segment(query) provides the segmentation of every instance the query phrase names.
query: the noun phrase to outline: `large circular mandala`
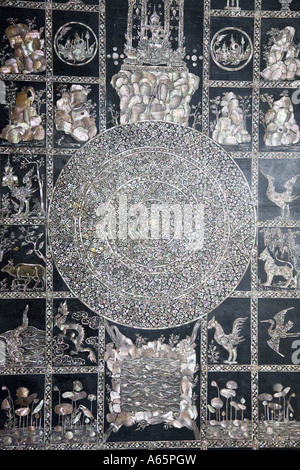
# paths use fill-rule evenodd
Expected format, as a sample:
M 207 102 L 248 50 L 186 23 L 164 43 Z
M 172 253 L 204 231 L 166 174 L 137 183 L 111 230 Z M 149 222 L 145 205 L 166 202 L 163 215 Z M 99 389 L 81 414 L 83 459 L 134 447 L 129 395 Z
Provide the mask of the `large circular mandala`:
M 50 206 L 49 231 L 54 259 L 60 273 L 72 292 L 91 309 L 115 322 L 139 328 L 160 328 L 184 324 L 210 312 L 236 288 L 248 265 L 255 236 L 255 212 L 248 184 L 237 164 L 209 138 L 194 130 L 173 124 L 158 122 L 145 122 L 135 125 L 119 126 L 102 133 L 84 146 L 71 158 L 58 179 Z

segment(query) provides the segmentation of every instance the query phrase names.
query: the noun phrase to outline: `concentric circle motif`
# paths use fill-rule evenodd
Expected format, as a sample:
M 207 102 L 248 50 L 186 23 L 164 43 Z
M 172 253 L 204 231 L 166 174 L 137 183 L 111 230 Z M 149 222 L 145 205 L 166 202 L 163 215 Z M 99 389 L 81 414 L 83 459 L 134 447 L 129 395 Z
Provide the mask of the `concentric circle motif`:
M 95 58 L 98 48 L 98 40 L 93 30 L 87 24 L 72 21 L 65 24 L 59 28 L 54 37 L 54 48 L 57 55 L 61 61 L 70 66 L 82 66 L 87 64 Z
M 184 324 L 210 312 L 236 288 L 248 265 L 255 235 L 255 213 L 248 184 L 236 163 L 210 139 L 196 131 L 174 124 L 158 122 L 146 122 L 136 125 L 119 126 L 102 133 L 84 146 L 71 158 L 57 181 L 50 208 L 50 235 L 52 251 L 57 268 L 72 292 L 91 309 L 110 320 L 133 327 L 148 328 L 160 328 Z
M 249 35 L 241 29 L 234 27 L 227 27 L 218 31 L 214 36 L 211 42 L 210 49 L 212 58 L 216 65 L 222 69 L 228 71 L 239 71 L 248 65 L 252 58 L 254 50 L 252 41 Z

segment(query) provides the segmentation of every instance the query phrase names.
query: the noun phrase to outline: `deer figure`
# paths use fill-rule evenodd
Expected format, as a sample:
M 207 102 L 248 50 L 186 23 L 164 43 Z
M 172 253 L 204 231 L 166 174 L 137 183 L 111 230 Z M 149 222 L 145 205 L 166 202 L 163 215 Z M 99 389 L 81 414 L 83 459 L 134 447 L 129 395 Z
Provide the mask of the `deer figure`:
M 33 167 L 24 175 L 23 182 L 24 186 L 20 187 L 19 186 L 18 176 L 14 175 L 13 170 L 8 159 L 7 163 L 4 170 L 4 176 L 2 180 L 2 186 L 7 186 L 10 190 L 11 196 L 19 201 L 19 207 L 16 216 L 28 216 L 30 208 L 29 205 L 30 199 L 34 193 L 37 189 L 32 188 L 32 186 L 34 167 Z
M 7 265 L 2 268 L 1 271 L 8 274 L 14 278 L 12 282 L 12 289 L 22 287 L 24 291 L 26 291 L 30 283 L 34 283 L 32 290 L 35 290 L 39 285 L 43 290 L 45 282 L 45 267 L 39 264 L 32 264 L 20 263 L 14 266 L 14 262 L 11 258 Z
M 295 175 L 284 184 L 286 191 L 282 192 L 277 192 L 275 189 L 274 180 L 275 178 L 271 176 L 266 174 L 262 171 L 261 172 L 265 177 L 268 181 L 268 185 L 266 195 L 270 201 L 277 205 L 281 210 L 281 218 L 285 218 L 290 219 L 290 209 L 289 204 L 300 197 L 298 196 L 293 196 L 292 194 L 294 186 L 300 174 Z

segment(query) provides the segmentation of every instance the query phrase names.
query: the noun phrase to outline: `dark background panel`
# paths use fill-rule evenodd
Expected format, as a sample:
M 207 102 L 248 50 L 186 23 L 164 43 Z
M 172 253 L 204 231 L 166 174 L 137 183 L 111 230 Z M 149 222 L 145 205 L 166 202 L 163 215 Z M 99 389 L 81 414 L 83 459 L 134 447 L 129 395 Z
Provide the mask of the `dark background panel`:
M 268 10 L 270 11 L 281 10 L 281 5 L 279 1 L 280 0 L 262 0 L 262 10 Z M 295 11 L 299 11 L 300 7 L 300 4 L 299 0 L 293 0 L 291 4 L 290 5 L 290 10 Z
M 264 141 L 265 128 L 260 115 L 259 130 L 259 147 L 261 152 L 300 152 L 300 143 L 290 145 L 286 146 L 282 145 L 278 146 L 267 146 Z M 288 96 L 293 102 L 292 96 L 295 90 L 292 89 L 290 90 L 279 88 L 275 89 L 265 88 L 260 89 L 260 107 L 261 113 L 266 114 L 269 109 L 271 109 L 272 105 L 262 101 L 261 97 L 266 95 L 274 97 L 274 101 L 280 100 L 284 96 Z M 298 126 L 300 125 L 300 106 L 293 104 L 294 117 Z
M 77 402 L 77 407 L 81 404 L 89 409 L 90 409 L 91 403 L 88 399 L 88 395 L 92 394 L 97 396 L 97 374 L 89 374 L 75 373 L 73 374 L 54 374 L 52 377 L 52 428 L 58 424 L 58 416 L 55 412 L 55 406 L 60 403 L 59 398 L 60 396 L 63 403 L 72 403 L 70 399 L 62 398 L 58 391 L 54 390 L 56 386 L 62 394 L 68 392 L 73 392 L 73 387 L 74 381 L 78 381 L 82 384 L 83 388 L 82 390 L 87 393 L 87 397 Z M 94 401 L 92 405 L 93 405 L 93 415 L 96 416 L 96 401 Z
M 90 84 L 79 84 L 74 81 L 71 85 L 67 85 L 58 83 L 54 85 L 54 104 L 56 105 L 57 101 L 61 99 L 64 90 L 69 93 L 72 85 L 81 85 L 86 89 L 89 90 L 89 94 L 87 95 L 86 102 L 83 107 L 87 106 L 87 110 L 90 101 L 93 108 L 89 110 L 90 117 L 95 116 L 94 121 L 99 133 L 99 89 L 98 85 Z M 53 143 L 55 148 L 70 148 L 75 150 L 79 148 L 87 142 L 79 141 L 69 134 L 67 134 L 63 131 L 58 131 L 54 121 Z
M 294 45 L 299 44 L 300 40 L 300 18 L 262 18 L 261 23 L 261 55 L 260 68 L 262 72 L 265 69 L 267 65 L 266 61 L 264 57 L 264 53 L 266 46 L 268 46 L 270 39 L 270 35 L 268 34 L 273 28 L 276 29 L 283 30 L 286 26 L 291 26 L 295 28 Z
M 251 188 L 252 178 L 252 163 L 251 159 L 245 158 L 242 159 L 235 159 L 236 164 L 239 166 L 243 173 L 248 183 L 250 188 Z
M 240 6 L 242 10 L 253 10 L 254 8 L 254 0 L 240 0 L 239 2 L 239 6 Z M 211 0 L 211 8 L 214 9 L 224 9 L 224 8 L 227 4 L 227 0 Z M 233 0 L 229 0 L 231 5 L 231 1 Z M 270 0 L 273 1 L 275 0 Z
M 55 155 L 54 157 L 54 161 L 53 180 L 54 184 L 55 184 L 61 172 L 71 157 L 70 155 Z
M 250 373 L 244 372 L 209 372 L 207 376 L 207 403 L 210 404 L 212 399 L 218 396 L 218 388 L 214 385 L 212 385 L 212 382 L 215 382 L 219 388 L 219 390 L 226 388 L 227 381 L 235 381 L 238 386 L 235 390 L 236 394 L 233 401 L 239 402 L 241 398 L 245 399 L 246 410 L 244 412 L 244 418 L 251 419 L 252 413 L 251 388 L 251 377 Z M 223 407 L 220 412 L 225 411 L 225 406 L 226 400 L 224 397 L 220 397 L 224 403 Z
M 0 281 L 2 290 L 11 290 L 11 285 L 14 278 L 13 276 L 1 270 L 9 263 L 9 260 L 12 260 L 15 267 L 18 263 L 37 264 L 45 267 L 45 263 L 33 250 L 33 243 L 26 243 L 24 236 L 24 234 L 30 232 L 30 235 L 29 239 L 34 241 L 38 240 L 37 247 L 42 243 L 44 244 L 40 249 L 40 254 L 45 256 L 45 252 L 46 232 L 45 227 L 41 225 L 37 226 L 24 226 L 12 225 L 5 228 L 5 233 L 4 235 L 5 239 L 10 239 L 12 232 L 15 237 L 13 244 L 10 244 L 9 249 L 5 252 L 1 263 L 0 264 Z M 5 284 L 5 278 L 7 281 L 8 288 L 4 288 L 2 284 Z M 41 282 L 38 287 L 41 287 Z M 32 232 L 34 232 L 32 236 L 31 235 Z
M 251 289 L 251 264 L 247 269 L 245 273 L 235 290 L 238 291 L 250 291 Z
M 35 203 L 44 203 L 44 207 L 46 207 L 46 197 L 45 193 L 46 181 L 46 155 L 30 155 L 26 156 L 18 155 L 0 155 L 0 165 L 1 177 L 3 178 L 5 174 L 5 169 L 8 164 L 12 169 L 13 175 L 18 178 L 18 187 L 25 188 L 27 175 L 33 168 L 32 181 L 32 188 L 33 192 L 29 200 L 29 215 L 40 216 L 38 215 L 46 216 L 36 209 Z M 20 200 L 15 196 L 13 196 L 11 191 L 8 186 L 2 186 L 0 190 L 1 197 L 0 206 L 3 211 L 3 198 L 7 196 L 9 199 L 17 204 L 18 209 L 10 208 L 9 210 L 9 214 L 5 211 L 1 213 L 6 217 L 17 214 L 20 204 Z M 37 180 L 37 164 L 39 167 L 38 171 L 43 185 L 43 197 L 40 199 L 39 185 Z M 34 214 L 30 213 L 35 210 Z M 24 209 L 22 213 L 24 214 Z
M 106 50 L 108 56 L 106 62 L 106 89 L 107 111 L 107 122 L 109 127 L 115 125 L 110 111 L 109 110 L 111 107 L 117 111 L 119 110 L 119 100 L 118 96 L 110 82 L 113 76 L 118 73 L 125 56 L 124 55 L 125 36 L 127 29 L 127 2 L 120 3 L 118 0 L 111 0 L 106 7 Z M 123 59 L 115 61 L 112 56 L 115 52 L 118 56 L 122 55 Z
M 75 359 L 85 360 L 85 365 L 97 366 L 98 353 L 97 348 L 86 343 L 87 338 L 98 337 L 99 327 L 101 320 L 99 316 L 90 310 L 77 299 L 53 299 L 53 336 L 57 338 L 62 334 L 62 330 L 55 321 L 61 316 L 60 309 L 66 307 L 69 312 L 66 319 L 63 321 L 63 325 L 69 325 L 65 332 L 63 332 L 64 338 L 64 344 L 68 346 L 68 348 L 64 350 L 64 355 L 71 357 Z M 83 341 L 81 346 L 83 350 L 89 348 L 90 351 L 77 351 L 77 355 L 75 345 L 71 338 L 74 333 L 77 340 L 79 335 L 83 334 Z M 53 348 L 53 365 L 61 365 L 61 356 L 58 355 L 55 362 L 55 348 Z M 88 322 L 92 317 L 96 317 L 96 320 L 91 323 L 92 328 Z M 78 315 L 74 319 L 73 314 L 79 314 L 79 313 L 84 315 L 84 319 Z M 88 319 L 86 319 L 86 314 L 88 314 Z M 80 328 L 76 329 L 76 324 Z M 90 360 L 91 357 L 94 360 Z M 91 351 L 91 356 L 89 354 Z
M 16 393 L 19 387 L 26 387 L 29 391 L 29 395 L 37 392 L 37 399 L 41 400 L 44 399 L 44 386 L 45 378 L 43 374 L 29 375 L 2 375 L 0 378 L 0 402 L 7 398 L 8 394 L 7 390 L 3 390 L 3 387 L 8 387 L 11 397 L 14 402 L 17 398 Z M 4 410 L 0 410 L 0 429 L 3 429 L 7 418 Z M 42 417 L 42 421 L 43 423 L 44 410 L 44 406 L 41 411 Z M 18 409 L 18 405 L 16 405 L 14 409 Z
M 234 19 L 226 18 L 211 18 L 210 38 L 210 42 L 211 42 L 216 33 L 224 28 L 228 27 L 233 28 L 237 28 L 242 30 L 247 33 L 253 44 L 253 39 L 254 25 L 253 18 L 247 18 L 235 17 Z M 241 81 L 252 81 L 253 75 L 253 57 L 247 65 L 240 70 L 236 71 L 230 71 L 224 70 L 216 65 L 211 56 L 210 58 L 210 79 L 213 80 Z
M 291 266 L 286 263 L 288 262 L 292 262 L 294 266 L 299 272 L 299 258 L 300 234 L 299 230 L 291 228 L 292 229 L 266 227 L 258 230 L 258 278 L 260 287 L 266 290 L 270 291 L 282 288 L 283 292 L 295 291 L 295 285 L 292 281 L 289 286 L 285 287 L 285 285 L 289 277 L 285 278 L 278 275 L 274 276 L 271 285 L 264 287 L 263 285 L 267 280 L 267 276 L 265 268 L 265 261 L 259 259 L 261 254 L 268 245 L 268 250 L 270 253 L 270 245 L 274 246 L 278 260 L 274 259 L 275 250 L 271 255 L 276 266 Z M 292 253 L 293 259 L 289 256 L 290 250 Z M 265 245 L 265 239 L 270 241 Z M 295 277 L 295 268 L 293 274 Z
M 294 341 L 300 340 L 300 303 L 298 299 L 259 299 L 258 310 L 258 345 L 259 363 L 264 364 L 293 364 L 293 354 L 297 348 L 291 348 Z M 284 338 L 284 333 L 279 325 L 275 323 L 274 319 L 274 315 L 286 309 L 291 309 L 286 312 L 284 320 L 284 324 L 291 321 L 293 325 L 287 333 L 299 333 L 299 335 L 294 337 L 288 337 Z M 278 336 L 283 336 L 280 340 L 279 352 L 283 355 L 279 355 L 267 342 L 271 340 L 274 333 L 274 339 Z M 266 320 L 271 320 L 275 324 L 267 323 L 260 323 Z M 270 328 L 270 334 L 267 333 Z
M 12 330 L 22 325 L 22 319 L 23 313 L 27 305 L 29 306 L 28 314 L 29 326 L 33 326 L 41 330 L 45 330 L 45 319 L 46 315 L 45 308 L 45 299 L 1 299 L 0 306 L 0 335 L 8 330 Z
M 53 269 L 53 288 L 55 292 L 68 291 L 69 291 L 69 289 L 63 280 L 58 271 L 54 262 Z
M 209 91 L 210 107 L 209 117 L 210 121 L 210 136 L 212 139 L 213 130 L 215 129 L 217 118 L 225 117 L 221 114 L 222 108 L 221 103 L 219 106 L 212 102 L 219 97 L 222 99 L 224 95 L 226 95 L 229 93 L 233 93 L 239 101 L 240 108 L 242 109 L 243 105 L 243 99 L 244 101 L 245 108 L 247 107 L 248 111 L 245 109 L 246 121 L 246 129 L 252 137 L 252 90 L 249 88 L 232 88 L 210 87 Z M 225 151 L 230 152 L 238 151 L 243 152 L 247 152 L 252 150 L 252 140 L 248 143 L 240 144 L 235 146 L 221 145 Z M 218 117 L 215 112 L 220 113 Z
M 12 23 L 7 20 L 13 19 L 16 24 L 21 23 L 28 24 L 28 21 L 34 23 L 34 29 L 45 28 L 45 11 L 42 9 L 25 8 L 3 7 L 2 8 L 0 3 L 0 50 L 2 50 L 5 45 L 8 45 L 8 50 L 13 52 L 9 45 L 9 42 L 5 34 L 5 29 Z M 45 39 L 45 33 L 41 34 L 41 39 Z M 42 72 L 41 75 L 45 74 L 45 72 Z
M 95 77 L 99 76 L 99 56 L 98 49 L 94 58 L 88 63 L 84 65 L 69 65 L 60 60 L 53 47 L 53 65 L 54 75 L 71 76 L 90 76 Z M 87 25 L 92 29 L 98 38 L 98 33 L 99 13 L 81 12 L 79 17 L 78 12 L 70 11 L 53 11 L 53 37 L 55 38 L 56 33 L 61 26 L 70 22 L 79 22 Z
M 299 220 L 300 216 L 300 206 L 299 202 L 300 188 L 300 159 L 288 159 L 290 160 L 277 159 L 273 160 L 269 159 L 261 159 L 259 162 L 259 189 L 258 196 L 259 200 L 258 209 L 258 214 L 259 220 L 270 220 L 281 217 L 281 211 L 280 207 L 270 200 L 267 196 L 268 184 L 268 180 L 261 172 L 274 178 L 273 182 L 275 186 L 275 190 L 274 199 L 277 200 L 277 197 L 283 198 L 287 190 L 284 185 L 299 174 L 299 178 L 294 182 L 291 197 L 296 198 L 289 203 L 290 211 L 290 219 L 295 220 Z
M 240 364 L 246 364 L 251 362 L 250 353 L 250 336 L 251 326 L 250 303 L 250 299 L 242 299 L 228 298 L 218 307 L 208 315 L 208 323 L 214 316 L 216 321 L 220 324 L 223 330 L 225 337 L 219 337 L 219 341 L 226 341 L 226 337 L 232 333 L 233 329 L 233 322 L 238 318 L 246 318 L 245 322 L 244 322 L 240 331 L 239 336 L 245 338 L 240 344 L 236 345 L 237 351 L 237 362 Z M 208 330 L 208 345 L 213 344 L 220 355 L 216 363 L 223 363 L 228 360 L 229 354 L 228 350 L 217 342 L 218 337 L 214 328 Z M 212 363 L 213 361 L 208 358 L 208 362 Z
M 46 131 L 46 121 L 47 117 L 46 112 L 46 104 L 44 103 L 46 96 L 46 82 L 42 81 L 36 82 L 26 81 L 11 82 L 13 81 L 5 81 L 6 93 L 5 103 L 0 103 L 0 134 L 6 126 L 10 124 L 9 120 L 10 110 L 16 103 L 16 97 L 19 92 L 26 91 L 28 87 L 32 87 L 36 94 L 35 99 L 32 104 L 32 107 L 35 107 L 38 113 L 42 118 L 41 124 Z M 8 142 L 8 140 L 0 138 L 0 145 L 11 147 L 46 147 L 46 133 L 45 134 L 45 138 L 41 140 L 22 141 L 16 144 Z M 40 95 L 40 107 L 38 100 L 37 95 Z M 30 92 L 28 90 L 28 97 Z M 42 76 L 40 80 L 43 80 Z
M 273 389 L 274 384 L 281 384 L 283 388 L 290 387 L 291 389 L 286 398 L 288 399 L 294 392 L 295 396 L 291 398 L 290 402 L 294 410 L 294 419 L 299 422 L 300 416 L 299 398 L 300 393 L 300 389 L 299 372 L 258 372 L 258 394 L 267 393 L 273 395 L 276 393 Z M 259 416 L 263 415 L 263 407 L 260 402 L 259 409 L 260 411 Z M 278 398 L 272 401 L 278 403 Z

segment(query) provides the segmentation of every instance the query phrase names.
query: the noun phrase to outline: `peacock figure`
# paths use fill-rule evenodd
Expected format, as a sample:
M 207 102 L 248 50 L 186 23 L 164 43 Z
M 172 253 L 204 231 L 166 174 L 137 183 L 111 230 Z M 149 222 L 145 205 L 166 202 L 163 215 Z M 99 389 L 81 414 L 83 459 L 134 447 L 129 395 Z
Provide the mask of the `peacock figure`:
M 295 175 L 290 179 L 283 185 L 286 190 L 282 192 L 279 192 L 275 190 L 274 180 L 275 178 L 261 171 L 261 172 L 268 181 L 268 185 L 267 189 L 266 194 L 269 200 L 279 207 L 281 211 L 281 219 L 290 219 L 290 209 L 289 204 L 295 200 L 300 197 L 292 194 L 293 192 L 294 186 L 300 174 Z

